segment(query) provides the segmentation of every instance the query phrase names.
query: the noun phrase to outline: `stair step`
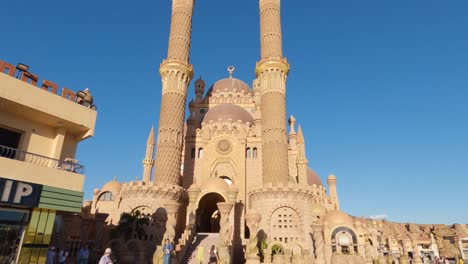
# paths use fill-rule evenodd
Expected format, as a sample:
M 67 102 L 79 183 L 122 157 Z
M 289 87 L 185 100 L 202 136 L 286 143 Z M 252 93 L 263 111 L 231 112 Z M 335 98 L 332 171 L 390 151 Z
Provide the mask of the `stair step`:
M 213 244 L 214 245 L 217 246 L 219 238 L 219 233 L 197 233 L 193 240 L 191 244 L 188 245 L 189 247 L 184 258 L 184 262 L 190 264 L 200 264 L 196 262 L 196 253 L 199 246 L 203 246 L 205 253 L 205 259 L 203 263 L 208 263 L 209 259 L 209 250 Z

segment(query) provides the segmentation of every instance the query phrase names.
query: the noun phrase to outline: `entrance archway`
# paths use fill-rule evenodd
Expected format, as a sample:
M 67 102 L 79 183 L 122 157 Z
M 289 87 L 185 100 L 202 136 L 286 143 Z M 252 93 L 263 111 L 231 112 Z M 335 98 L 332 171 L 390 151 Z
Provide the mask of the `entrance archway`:
M 208 193 L 201 198 L 198 205 L 197 214 L 197 232 L 214 233 L 218 233 L 220 229 L 219 220 L 220 222 L 220 215 L 217 206 L 217 202 L 223 202 L 226 200 L 220 194 L 216 193 Z

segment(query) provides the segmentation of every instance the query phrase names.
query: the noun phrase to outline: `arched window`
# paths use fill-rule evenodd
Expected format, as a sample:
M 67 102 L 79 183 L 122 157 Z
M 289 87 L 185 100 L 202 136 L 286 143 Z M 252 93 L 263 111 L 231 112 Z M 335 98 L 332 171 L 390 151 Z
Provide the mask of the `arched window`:
M 203 148 L 199 148 L 198 153 L 198 158 L 202 158 L 203 156 Z
M 276 240 L 285 243 L 289 243 L 300 240 L 301 236 L 300 218 L 297 212 L 293 209 L 285 206 L 279 208 L 273 212 L 270 223 L 271 236 Z
M 257 148 L 253 148 L 253 158 L 257 158 Z
M 246 150 L 246 158 L 250 158 L 251 156 L 251 150 L 252 149 L 248 148 Z
M 112 193 L 108 191 L 103 193 L 99 196 L 98 200 L 101 201 L 111 201 L 112 199 Z
M 338 252 L 342 254 L 357 254 L 358 252 L 357 242 L 357 238 L 353 230 L 350 229 L 346 227 L 340 227 L 336 229 L 335 229 L 333 233 L 332 234 L 332 251 L 334 252 Z

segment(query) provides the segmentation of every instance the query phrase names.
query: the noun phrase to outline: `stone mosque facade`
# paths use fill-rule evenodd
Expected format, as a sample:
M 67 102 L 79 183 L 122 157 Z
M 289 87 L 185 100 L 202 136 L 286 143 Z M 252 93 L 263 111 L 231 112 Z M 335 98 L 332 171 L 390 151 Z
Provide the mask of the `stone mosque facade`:
M 352 217 L 340 210 L 335 176 L 329 175 L 325 183 L 308 165 L 303 134 L 294 117 L 286 117 L 286 82 L 290 67 L 283 53 L 280 14 L 280 0 L 259 0 L 261 49 L 251 86 L 235 77 L 234 67 L 229 67 L 225 78 L 209 86 L 200 78 L 190 85 L 195 67 L 189 63 L 189 58 L 194 0 L 173 0 L 171 25 L 167 58 L 159 65 L 162 82 L 162 95 L 159 128 L 150 130 L 143 162 L 143 176 L 131 182 L 121 183 L 114 179 L 94 191 L 93 200 L 86 202 L 82 219 L 98 219 L 91 216 L 99 215 L 108 227 L 125 225 L 121 218 L 124 213 L 135 215 L 129 237 L 110 236 L 105 228 L 99 229 L 96 241 L 106 247 L 111 247 L 121 263 L 160 263 L 162 259 L 162 243 L 168 237 L 177 247 L 171 263 L 195 263 L 193 257 L 196 248 L 202 244 L 207 251 L 212 244 L 217 246 L 220 263 L 314 263 L 319 264 L 342 263 L 422 263 L 437 256 L 468 257 L 468 230 L 466 225 L 425 225 L 394 223 L 383 220 Z M 192 87 L 196 97 L 187 103 L 187 94 Z

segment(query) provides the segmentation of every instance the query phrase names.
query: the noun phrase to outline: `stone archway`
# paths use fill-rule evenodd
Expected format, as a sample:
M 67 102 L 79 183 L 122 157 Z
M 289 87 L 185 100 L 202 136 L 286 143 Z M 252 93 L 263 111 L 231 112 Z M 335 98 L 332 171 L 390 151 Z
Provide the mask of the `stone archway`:
M 220 215 L 217 206 L 217 202 L 226 202 L 223 196 L 217 193 L 211 192 L 213 193 L 208 193 L 203 196 L 199 201 L 198 206 L 196 213 L 196 218 L 197 232 L 210 233 L 217 233 L 220 231 L 220 227 L 219 223 L 220 219 Z

